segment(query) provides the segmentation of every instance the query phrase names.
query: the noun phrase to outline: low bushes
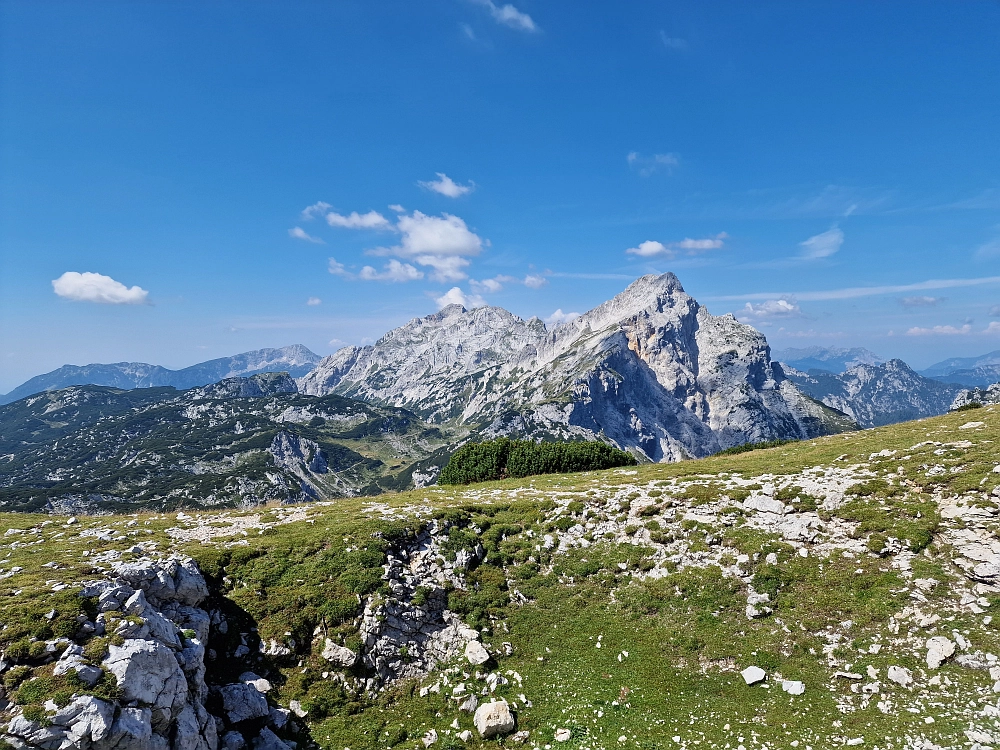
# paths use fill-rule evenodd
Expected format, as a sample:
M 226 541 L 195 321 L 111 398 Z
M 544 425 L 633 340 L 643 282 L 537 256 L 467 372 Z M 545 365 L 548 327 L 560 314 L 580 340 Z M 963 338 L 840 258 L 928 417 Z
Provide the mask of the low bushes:
M 454 453 L 438 478 L 439 484 L 463 484 L 543 474 L 585 471 L 635 465 L 637 461 L 631 454 L 600 442 L 535 443 L 530 441 L 502 438 L 491 441 L 467 444 Z

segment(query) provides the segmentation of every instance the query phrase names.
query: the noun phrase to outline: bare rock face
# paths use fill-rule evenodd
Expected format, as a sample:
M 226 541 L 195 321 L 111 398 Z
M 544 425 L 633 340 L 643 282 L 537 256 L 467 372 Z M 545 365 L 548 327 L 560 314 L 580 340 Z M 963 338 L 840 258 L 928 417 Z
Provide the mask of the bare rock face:
M 779 438 L 805 438 L 852 427 L 851 420 L 802 394 L 771 359 L 764 335 L 728 316 L 714 317 L 685 292 L 674 274 L 641 277 L 616 297 L 575 320 L 548 330 L 537 318 L 525 321 L 500 308 L 486 307 L 468 311 L 456 304 L 390 332 L 371 347 L 348 347 L 327 358 L 298 382 L 301 393 L 320 395 L 332 393 L 409 409 L 431 422 L 479 427 L 485 435 L 604 439 L 658 462 L 706 455 L 733 445 Z

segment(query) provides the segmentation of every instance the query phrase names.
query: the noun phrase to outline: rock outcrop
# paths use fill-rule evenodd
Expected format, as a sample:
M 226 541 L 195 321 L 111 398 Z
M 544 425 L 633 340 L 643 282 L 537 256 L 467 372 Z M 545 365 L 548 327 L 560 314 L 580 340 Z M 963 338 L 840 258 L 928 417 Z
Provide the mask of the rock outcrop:
M 803 395 L 771 360 L 765 336 L 729 315 L 715 317 L 685 292 L 674 274 L 641 277 L 616 297 L 576 319 L 549 330 L 536 318 L 525 321 L 500 308 L 484 307 L 468 311 L 456 304 L 390 332 L 372 346 L 342 348 L 299 381 L 300 391 L 309 394 L 335 393 L 371 402 L 408 408 L 430 422 L 479 428 L 485 436 L 508 434 L 541 437 L 604 439 L 658 462 L 708 455 L 728 446 L 780 438 L 804 438 L 853 427 L 849 419 Z
M 951 410 L 962 408 L 971 404 L 988 405 L 994 405 L 1000 403 L 1000 383 L 996 383 L 984 388 L 963 389 L 958 392 L 950 406 Z
M 210 688 L 206 681 L 206 648 L 212 617 L 202 606 L 210 594 L 205 580 L 192 559 L 176 557 L 165 560 L 144 559 L 116 564 L 110 579 L 89 581 L 80 594 L 97 599 L 97 619 L 82 623 L 75 643 L 54 641 L 53 653 L 63 650 L 52 672 L 60 676 L 75 670 L 85 688 L 76 690 L 68 704 L 60 705 L 50 699 L 40 706 L 15 707 L 2 737 L 11 747 L 50 750 L 216 750 L 220 747 L 267 747 L 277 750 L 292 748 L 271 730 L 286 727 L 288 718 L 269 705 L 265 694 L 270 685 L 250 672 L 241 676 L 240 682 Z M 116 697 L 85 694 L 105 675 L 112 678 Z M 214 715 L 207 708 L 215 694 L 222 713 Z M 91 640 L 106 637 L 104 649 L 94 649 Z

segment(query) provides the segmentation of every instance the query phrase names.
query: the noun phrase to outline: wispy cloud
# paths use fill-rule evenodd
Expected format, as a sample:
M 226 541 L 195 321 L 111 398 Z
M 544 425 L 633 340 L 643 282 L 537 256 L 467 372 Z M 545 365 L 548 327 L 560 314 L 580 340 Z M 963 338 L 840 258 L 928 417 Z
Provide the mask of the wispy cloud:
M 941 335 L 945 336 L 966 335 L 970 334 L 972 330 L 971 324 L 966 324 L 958 328 L 951 325 L 939 325 L 931 327 L 912 327 L 906 331 L 906 336 L 928 336 Z
M 537 274 L 528 274 L 523 279 L 508 275 L 498 275 L 492 278 L 485 279 L 481 280 L 471 279 L 469 281 L 471 289 L 478 293 L 496 293 L 503 290 L 504 286 L 508 284 L 520 284 L 533 289 L 538 289 L 548 285 L 548 280 L 543 275 Z
M 79 273 L 70 271 L 63 274 L 51 282 L 56 295 L 68 300 L 103 304 L 126 305 L 139 305 L 148 303 L 148 291 L 137 286 L 128 287 L 108 276 L 90 272 Z
M 780 318 L 800 317 L 803 313 L 796 301 L 782 298 L 778 299 L 768 300 L 758 304 L 747 303 L 741 311 L 735 313 L 736 317 L 742 321 L 762 321 Z
M 322 300 L 317 297 L 309 297 L 306 302 L 306 306 L 318 306 L 322 304 Z
M 335 227 L 353 229 L 388 229 L 392 227 L 390 223 L 383 215 L 373 210 L 361 215 L 355 211 L 346 216 L 335 212 L 330 212 L 325 215 L 327 222 L 331 227 Z
M 307 207 L 302 211 L 300 216 L 303 221 L 308 221 L 318 216 L 324 215 L 333 206 L 324 202 L 320 201 Z
M 562 309 L 560 308 L 544 319 L 546 326 L 551 327 L 557 326 L 570 321 L 574 320 L 582 315 L 577 312 L 572 312 L 564 313 Z
M 499 6 L 491 0 L 472 0 L 477 4 L 487 9 L 494 20 L 500 24 L 516 30 L 531 33 L 539 32 L 539 28 L 530 15 L 519 10 L 514 5 L 507 3 Z
M 474 294 L 467 294 L 458 286 L 452 288 L 439 297 L 434 298 L 440 310 L 449 305 L 457 304 L 468 309 L 485 306 L 486 302 L 481 296 Z
M 924 296 L 901 297 L 898 301 L 900 305 L 907 308 L 934 307 L 946 300 L 944 297 Z
M 297 226 L 287 230 L 290 237 L 303 240 L 314 243 L 321 244 L 325 244 L 321 238 L 315 237 L 310 235 L 300 227 Z
M 641 243 L 636 247 L 627 249 L 625 253 L 645 257 L 654 257 L 661 256 L 669 258 L 675 257 L 680 250 L 687 255 L 698 255 L 711 250 L 722 248 L 728 236 L 727 232 L 722 232 L 712 237 L 700 239 L 686 238 L 680 241 L 666 244 L 658 241 L 648 240 Z
M 626 159 L 629 166 L 633 169 L 637 171 L 640 176 L 647 177 L 661 170 L 669 174 L 680 162 L 679 157 L 676 153 L 654 154 L 651 156 L 644 156 L 634 151 L 627 154 Z
M 993 259 L 1000 256 L 1000 238 L 996 238 L 981 245 L 975 250 L 975 257 L 982 260 Z
M 671 36 L 665 31 L 661 29 L 659 34 L 662 44 L 668 49 L 679 51 L 682 50 L 687 49 L 688 43 L 685 39 Z
M 337 261 L 333 256 L 328 259 L 328 270 L 330 274 L 351 278 L 354 276 L 346 269 L 344 264 Z
M 1000 276 L 962 279 L 938 279 L 910 284 L 866 287 L 854 287 L 817 291 L 781 292 L 760 292 L 732 295 L 725 295 L 703 298 L 707 301 L 764 300 L 779 297 L 793 297 L 801 301 L 814 301 L 837 300 L 930 290 L 969 287 L 985 285 L 1000 284 Z
M 826 231 L 811 237 L 799 244 L 802 249 L 799 257 L 808 260 L 826 258 L 838 252 L 844 241 L 844 234 L 842 230 L 835 226 Z
M 359 279 L 367 281 L 384 281 L 400 283 L 422 279 L 425 274 L 409 263 L 402 263 L 396 259 L 392 259 L 384 265 L 382 271 L 378 271 L 372 266 L 364 266 L 358 274 Z
M 451 198 L 457 198 L 472 192 L 475 188 L 475 184 L 470 180 L 467 185 L 461 185 L 455 182 L 444 173 L 438 172 L 437 175 L 438 179 L 430 181 L 417 181 L 419 186 L 426 189 Z

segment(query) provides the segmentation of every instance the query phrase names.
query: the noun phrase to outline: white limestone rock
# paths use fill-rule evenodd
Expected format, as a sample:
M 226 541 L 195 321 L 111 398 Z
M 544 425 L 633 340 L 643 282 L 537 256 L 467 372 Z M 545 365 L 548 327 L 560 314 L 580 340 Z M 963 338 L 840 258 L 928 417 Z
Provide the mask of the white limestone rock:
M 943 636 L 934 636 L 926 641 L 925 645 L 927 649 L 926 662 L 930 669 L 936 669 L 940 667 L 942 663 L 954 655 L 956 648 L 955 643 L 949 639 Z
M 515 730 L 515 720 L 508 703 L 504 700 L 495 700 L 478 706 L 473 718 L 473 723 L 482 738 L 486 739 L 507 734 Z
M 909 686 L 913 680 L 911 671 L 904 667 L 897 665 L 890 665 L 887 670 L 887 679 L 905 688 Z
M 796 696 L 804 694 L 805 690 L 805 686 L 803 682 L 790 680 L 782 680 L 781 687 L 784 692 L 790 695 Z
M 747 685 L 754 685 L 766 679 L 766 672 L 758 666 L 750 666 L 741 671 L 741 675 Z
M 470 664 L 477 666 L 484 664 L 491 658 L 488 650 L 478 641 L 470 641 L 466 646 L 464 653 L 466 658 Z
M 340 645 L 329 639 L 326 639 L 323 650 L 321 654 L 322 658 L 330 662 L 334 665 L 345 669 L 354 666 L 357 660 L 357 654 L 348 648 Z

